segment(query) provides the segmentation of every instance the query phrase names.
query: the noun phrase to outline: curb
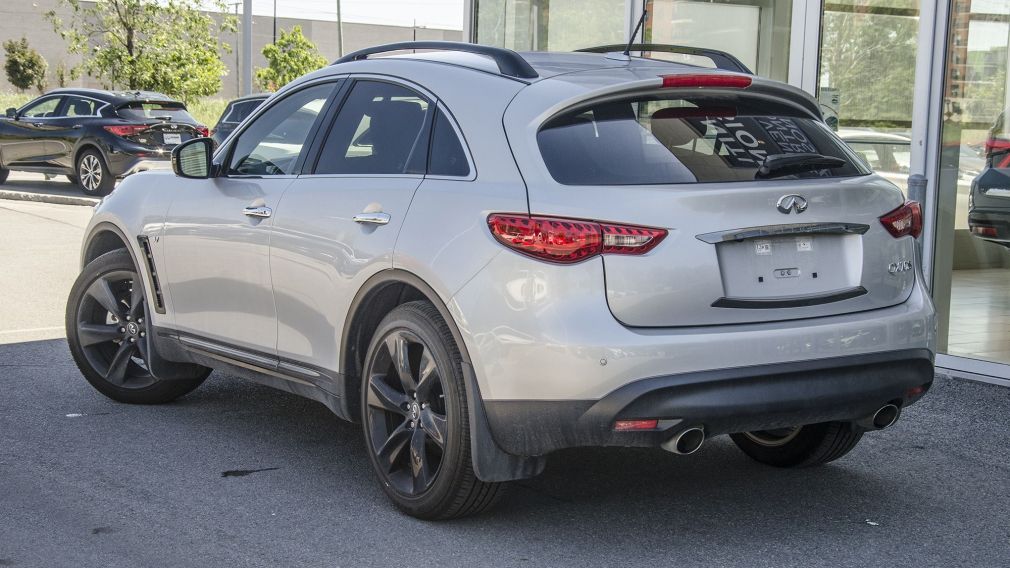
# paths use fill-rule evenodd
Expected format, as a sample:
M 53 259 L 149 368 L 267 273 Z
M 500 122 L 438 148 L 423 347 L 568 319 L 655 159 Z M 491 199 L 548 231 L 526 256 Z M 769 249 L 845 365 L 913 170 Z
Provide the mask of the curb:
M 38 193 L 31 192 L 0 189 L 0 199 L 47 203 L 67 205 L 88 206 L 96 206 L 101 199 L 88 197 Z

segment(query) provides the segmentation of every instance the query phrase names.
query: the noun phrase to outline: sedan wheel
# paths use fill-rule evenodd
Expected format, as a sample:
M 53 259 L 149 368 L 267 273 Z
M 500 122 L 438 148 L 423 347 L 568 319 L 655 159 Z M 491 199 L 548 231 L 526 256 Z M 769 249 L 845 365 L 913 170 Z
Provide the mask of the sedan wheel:
M 95 195 L 106 195 L 113 189 L 115 181 L 109 172 L 100 154 L 94 150 L 88 150 L 78 159 L 77 172 L 77 179 L 83 191 L 88 194 Z

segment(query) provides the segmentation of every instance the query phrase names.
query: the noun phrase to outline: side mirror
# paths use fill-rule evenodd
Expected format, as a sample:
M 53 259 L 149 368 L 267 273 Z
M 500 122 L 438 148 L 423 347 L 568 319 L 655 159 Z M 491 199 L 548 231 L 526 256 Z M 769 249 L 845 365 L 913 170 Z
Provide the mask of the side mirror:
M 5 112 L 7 118 L 16 119 L 17 117 L 17 109 L 12 107 L 11 108 L 7 108 Z
M 215 143 L 211 138 L 198 138 L 190 140 L 175 147 L 172 152 L 172 166 L 175 174 L 183 178 L 200 179 L 206 179 L 211 177 L 212 167 L 212 156 Z

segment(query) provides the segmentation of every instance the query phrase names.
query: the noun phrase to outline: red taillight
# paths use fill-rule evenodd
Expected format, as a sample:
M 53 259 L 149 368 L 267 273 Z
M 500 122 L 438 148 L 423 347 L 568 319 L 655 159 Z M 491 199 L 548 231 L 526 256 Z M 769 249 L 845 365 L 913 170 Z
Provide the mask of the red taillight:
M 991 136 L 985 141 L 985 157 L 994 159 L 993 167 L 1004 168 L 1010 167 L 1010 140 Z M 1002 157 L 997 162 L 995 158 L 998 154 Z
M 714 74 L 706 73 L 708 74 L 697 74 L 665 75 L 661 76 L 662 80 L 662 87 L 667 88 L 704 87 L 721 88 L 746 88 L 750 86 L 752 82 L 752 77 L 745 75 L 736 75 Z
M 198 132 L 199 132 L 201 137 L 209 137 L 210 135 L 210 131 L 207 126 L 199 125 L 195 127 Z
M 519 214 L 493 214 L 488 217 L 488 224 L 492 234 L 499 242 L 514 250 L 540 259 L 561 263 L 573 263 L 598 254 L 641 255 L 654 248 L 667 234 L 667 230 L 643 227 L 622 225 L 583 220 L 531 216 Z
M 986 226 L 971 226 L 970 229 L 971 233 L 986 237 L 991 237 L 995 238 L 998 237 L 998 231 L 996 227 Z
M 129 125 L 109 125 L 102 127 L 107 131 L 117 136 L 126 137 L 135 135 L 141 133 L 149 127 L 143 124 L 131 124 Z
M 614 429 L 616 431 L 630 431 L 653 430 L 658 427 L 658 419 L 646 419 L 644 420 L 620 420 L 615 422 Z
M 893 237 L 897 238 L 909 235 L 917 239 L 922 232 L 922 216 L 920 204 L 914 201 L 906 201 L 902 206 L 880 217 L 879 220 Z

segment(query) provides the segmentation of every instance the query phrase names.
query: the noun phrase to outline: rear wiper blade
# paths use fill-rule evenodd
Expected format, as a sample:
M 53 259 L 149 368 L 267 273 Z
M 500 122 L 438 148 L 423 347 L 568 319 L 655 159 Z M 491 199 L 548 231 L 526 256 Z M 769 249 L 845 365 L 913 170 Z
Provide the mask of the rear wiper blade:
M 755 175 L 755 179 L 763 179 L 786 176 L 804 172 L 830 168 L 842 167 L 847 163 L 844 159 L 813 153 L 794 153 L 792 154 L 773 154 L 766 157 Z

